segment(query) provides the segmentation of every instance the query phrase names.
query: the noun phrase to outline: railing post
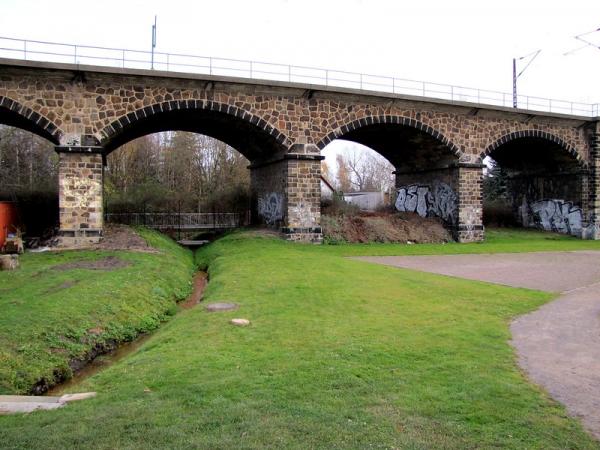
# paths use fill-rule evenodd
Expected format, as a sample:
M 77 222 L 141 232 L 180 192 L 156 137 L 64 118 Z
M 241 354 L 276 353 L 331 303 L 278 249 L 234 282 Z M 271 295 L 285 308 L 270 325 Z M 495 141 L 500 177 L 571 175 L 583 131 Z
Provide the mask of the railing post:
M 253 65 L 252 61 L 249 61 L 250 73 L 250 78 L 253 78 Z
M 425 97 L 426 95 L 426 89 L 425 82 L 422 82 L 422 96 Z
M 23 42 L 24 46 L 24 60 L 27 60 L 27 42 L 26 40 Z
M 480 94 L 480 89 L 478 89 L 477 92 L 477 97 L 478 101 L 477 101 L 479 105 L 481 103 Z
M 209 57 L 209 74 L 212 75 L 212 57 Z
M 125 68 L 125 51 L 123 48 L 122 53 L 122 68 Z
M 291 65 L 288 65 L 288 81 L 291 82 Z
M 328 86 L 328 71 L 329 70 L 325 69 L 325 86 Z
M 395 78 L 392 77 L 392 93 L 395 94 Z
M 74 45 L 74 64 L 77 64 L 77 45 Z
M 360 83 L 359 86 L 362 91 L 363 87 L 363 76 L 361 72 L 360 77 L 360 81 L 359 79 Z
M 451 87 L 451 101 L 454 101 L 454 87 L 453 85 L 449 86 Z
M 552 99 L 549 99 L 549 112 L 552 112 Z
M 170 69 L 170 62 L 169 57 L 170 59 L 170 55 L 171 54 L 167 53 L 167 58 L 166 67 L 168 72 Z

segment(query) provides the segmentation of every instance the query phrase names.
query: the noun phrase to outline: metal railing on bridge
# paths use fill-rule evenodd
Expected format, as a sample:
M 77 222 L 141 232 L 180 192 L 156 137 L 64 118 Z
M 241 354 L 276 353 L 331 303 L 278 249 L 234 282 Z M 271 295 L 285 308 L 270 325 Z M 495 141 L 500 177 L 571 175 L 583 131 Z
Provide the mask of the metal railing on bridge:
M 154 52 L 138 50 L 61 43 L 0 37 L 0 57 L 39 61 L 80 64 L 137 69 L 152 69 L 199 74 L 240 77 L 251 79 L 313 84 L 329 87 L 350 88 L 362 90 L 422 97 L 492 106 L 513 107 L 512 93 L 377 75 L 311 67 L 175 53 Z M 569 114 L 594 117 L 600 115 L 600 104 L 585 103 L 531 96 L 518 95 L 517 102 L 519 108 L 535 111 Z
M 221 230 L 241 227 L 249 224 L 249 213 L 216 213 L 109 213 L 105 214 L 105 221 L 108 223 L 114 223 L 137 226 L 144 226 L 159 230 L 177 230 L 181 231 L 188 230 L 192 231 L 197 230 L 207 230 L 216 229 Z

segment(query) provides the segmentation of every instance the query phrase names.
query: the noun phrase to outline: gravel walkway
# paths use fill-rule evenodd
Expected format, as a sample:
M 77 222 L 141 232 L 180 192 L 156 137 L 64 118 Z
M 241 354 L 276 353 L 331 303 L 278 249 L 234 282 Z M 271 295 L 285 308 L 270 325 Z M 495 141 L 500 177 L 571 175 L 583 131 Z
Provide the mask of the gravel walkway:
M 584 424 L 596 438 L 600 439 L 600 252 L 590 251 L 509 254 L 388 257 L 363 257 L 355 259 L 376 263 L 495 283 L 561 293 L 557 299 L 528 314 L 519 317 L 511 323 L 512 343 L 517 352 L 519 363 L 533 381 L 545 388 L 553 398 L 564 404 L 570 414 L 581 418 Z

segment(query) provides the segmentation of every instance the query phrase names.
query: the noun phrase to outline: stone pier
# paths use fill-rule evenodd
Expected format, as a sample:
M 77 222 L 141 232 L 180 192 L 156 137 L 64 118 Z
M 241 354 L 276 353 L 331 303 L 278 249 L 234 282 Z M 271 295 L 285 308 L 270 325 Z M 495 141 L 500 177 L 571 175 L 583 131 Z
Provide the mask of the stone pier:
M 282 231 L 289 240 L 318 243 L 322 241 L 322 233 L 320 223 L 320 180 L 321 170 L 320 163 L 323 158 L 314 145 L 296 145 L 291 153 L 287 153 L 277 160 L 257 162 L 250 166 L 253 209 L 253 222 L 262 223 Z
M 102 149 L 97 147 L 60 146 L 55 148 L 59 155 L 59 192 L 60 242 L 63 247 L 74 247 L 83 246 L 99 242 L 102 236 L 103 224 L 103 162 Z
M 484 236 L 483 217 L 483 205 L 482 188 L 483 168 L 483 164 L 475 164 L 461 163 L 457 169 L 458 175 L 458 220 L 455 238 L 461 243 L 482 241 Z

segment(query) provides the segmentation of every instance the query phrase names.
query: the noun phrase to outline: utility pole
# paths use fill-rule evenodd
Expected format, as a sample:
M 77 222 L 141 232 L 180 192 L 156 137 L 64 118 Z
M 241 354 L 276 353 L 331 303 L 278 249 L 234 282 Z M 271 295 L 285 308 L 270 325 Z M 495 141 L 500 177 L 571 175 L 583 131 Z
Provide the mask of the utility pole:
M 525 71 L 533 61 L 539 54 L 542 50 L 538 50 L 524 56 L 517 58 L 513 58 L 513 108 L 518 108 L 517 91 L 517 80 Z M 517 75 L 516 63 L 518 58 L 518 61 L 525 59 L 531 57 L 531 58 L 525 67 Z
M 513 58 L 513 104 L 513 108 L 517 108 L 517 84 L 516 63 L 516 58 Z
M 155 19 L 154 23 L 152 27 L 152 40 L 151 61 L 151 69 L 154 69 L 154 50 L 156 46 L 156 35 L 157 21 L 157 17 L 155 14 Z

